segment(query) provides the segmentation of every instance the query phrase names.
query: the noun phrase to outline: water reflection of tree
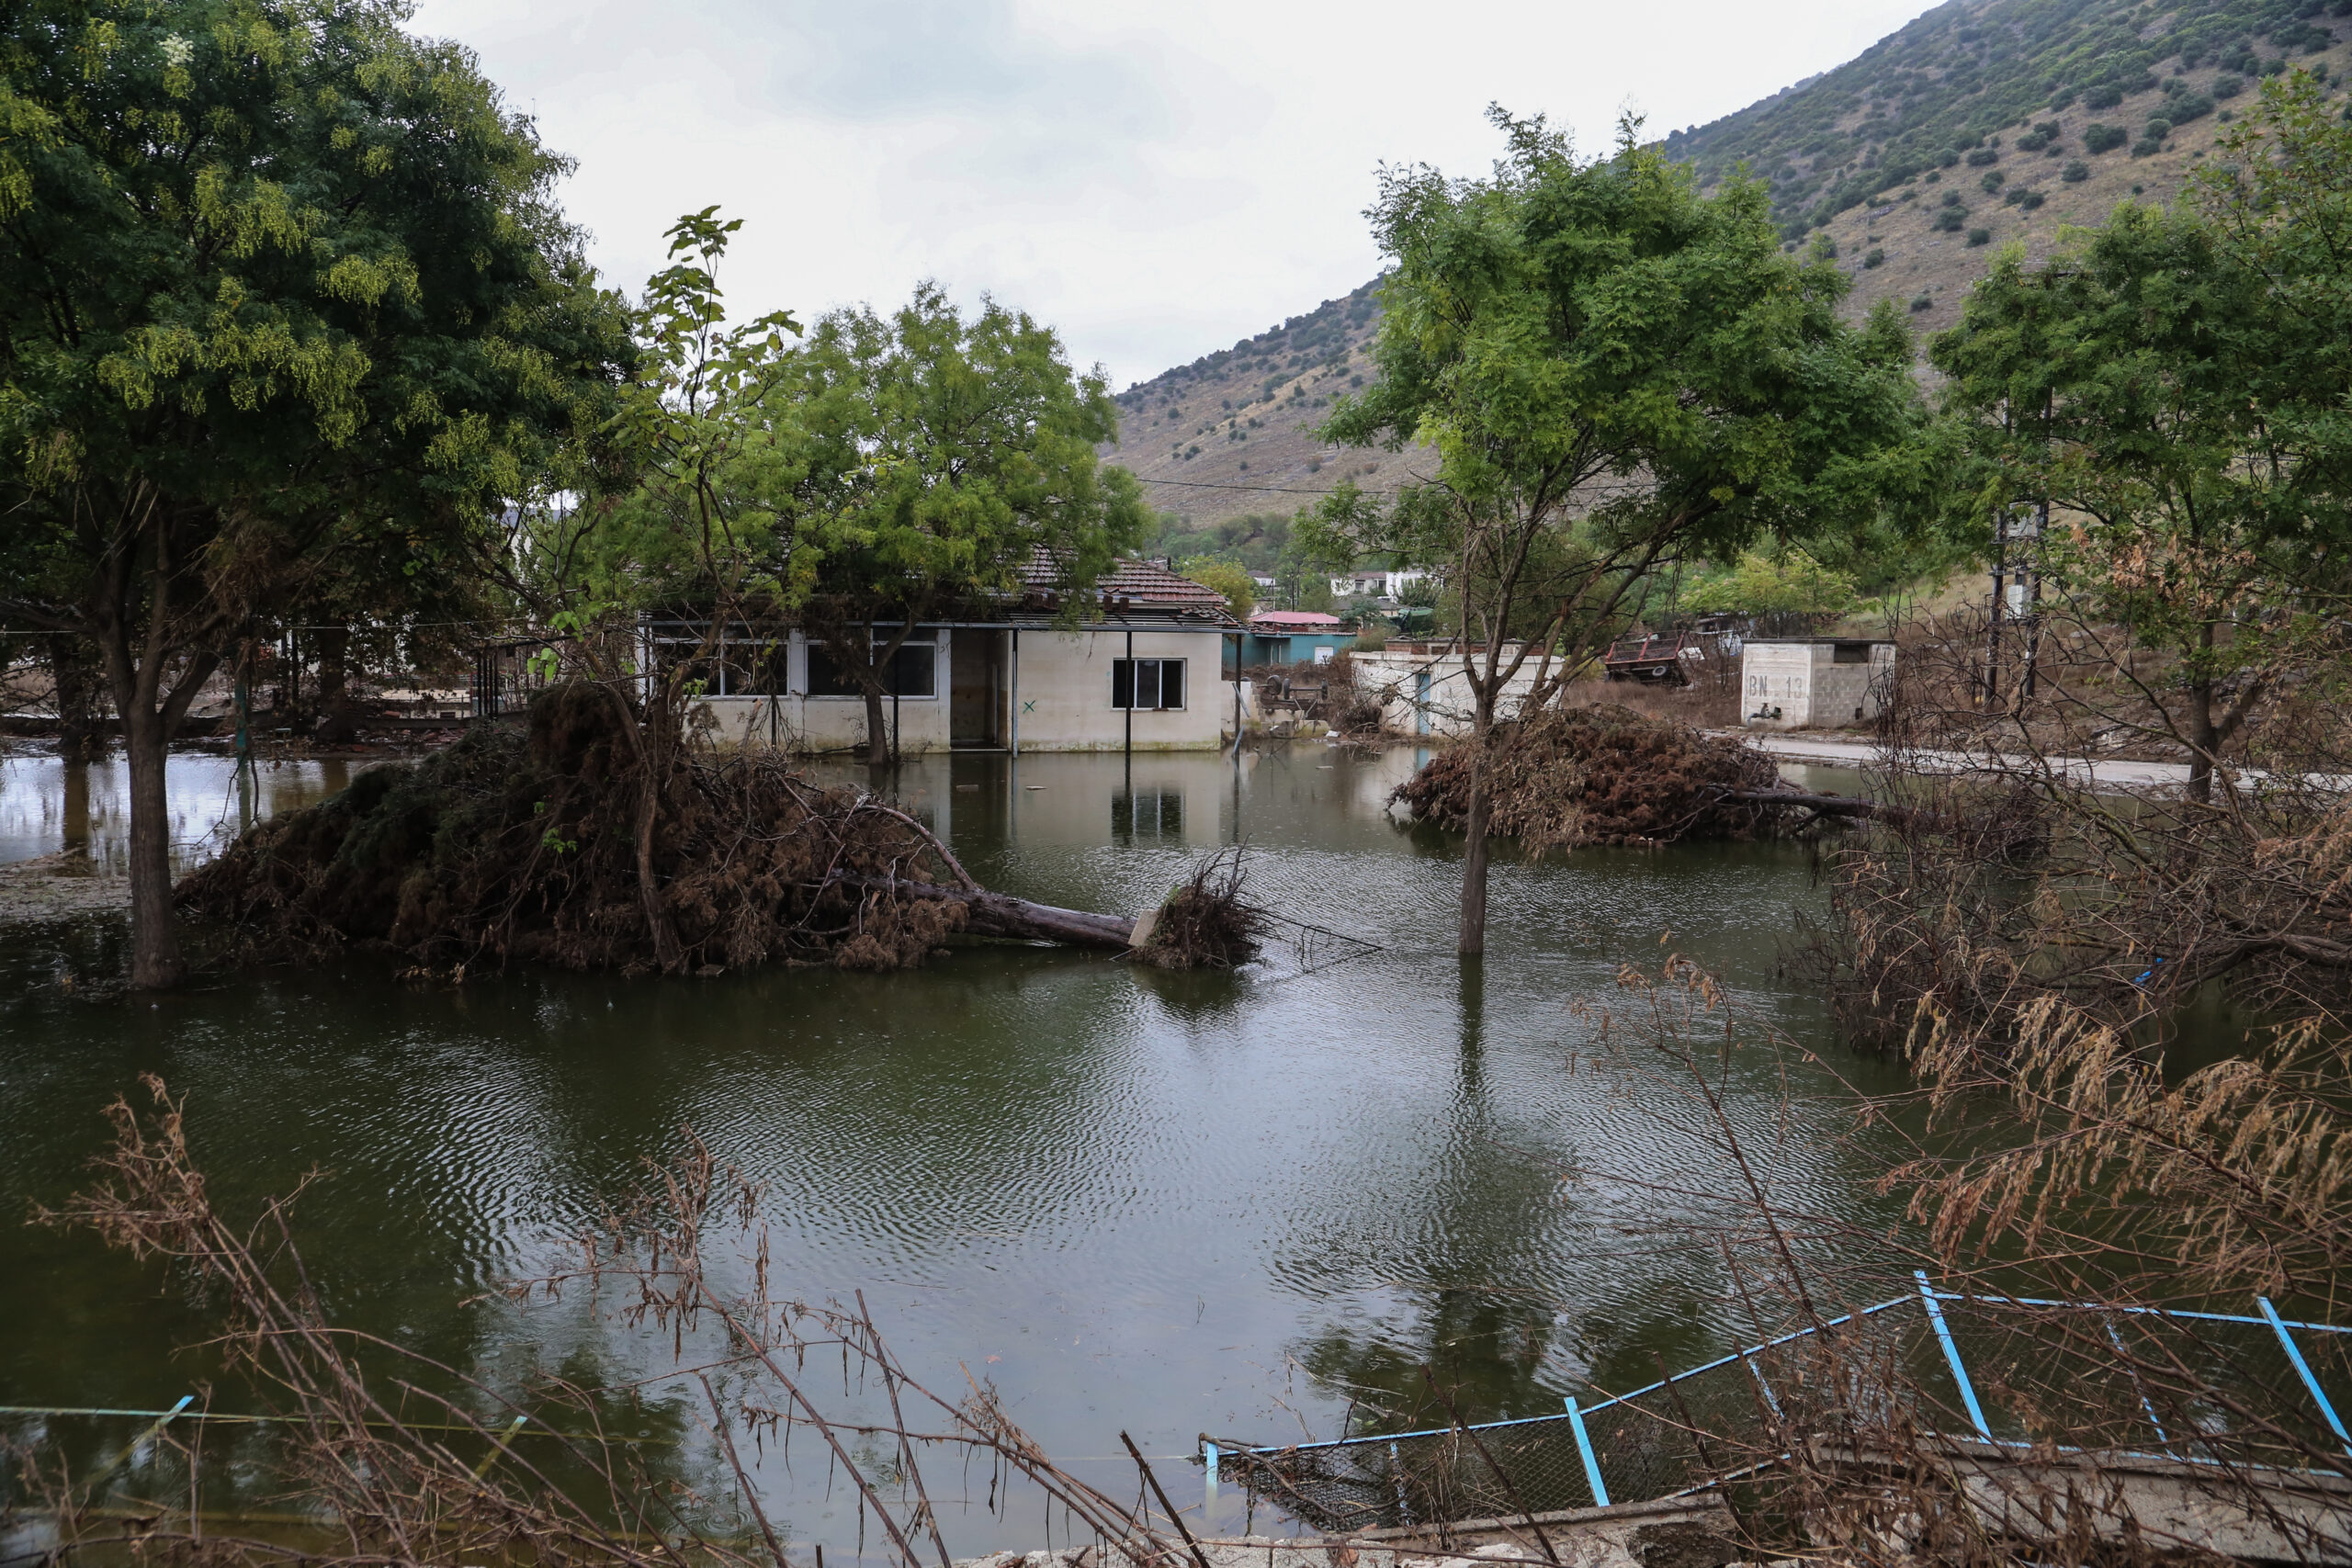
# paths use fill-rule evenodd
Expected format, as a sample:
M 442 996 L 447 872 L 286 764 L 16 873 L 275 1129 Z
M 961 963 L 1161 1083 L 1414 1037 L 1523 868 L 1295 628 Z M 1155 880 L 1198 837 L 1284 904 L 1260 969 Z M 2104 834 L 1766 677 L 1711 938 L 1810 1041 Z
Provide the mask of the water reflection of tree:
M 1350 1431 L 1403 1430 L 1446 1424 L 1446 1411 L 1431 1395 L 1421 1368 L 1430 1367 L 1467 1420 L 1556 1413 L 1562 1399 L 1544 1372 L 1557 1330 L 1549 1305 L 1525 1295 L 1482 1287 L 1430 1290 L 1417 1297 L 1418 1319 L 1407 1336 L 1362 1334 L 1336 1325 L 1290 1348 L 1291 1358 L 1332 1393 L 1350 1401 Z
M 1350 1185 L 1369 1201 L 1304 1245 L 1310 1258 L 1289 1271 L 1331 1299 L 1344 1299 L 1350 1279 L 1391 1277 L 1399 1257 L 1420 1258 L 1417 1277 L 1387 1280 L 1385 1320 L 1371 1327 L 1335 1322 L 1292 1344 L 1288 1354 L 1335 1399 L 1347 1401 L 1357 1430 L 1400 1430 L 1446 1420 L 1421 1372 L 1428 1366 L 1470 1421 L 1557 1414 L 1566 1393 L 1619 1393 L 1704 1360 L 1758 1332 L 1713 1239 L 1738 1218 L 1705 1193 L 1734 1191 L 1732 1173 L 1720 1166 L 1719 1138 L 1659 1083 L 1625 1071 L 1589 1112 L 1590 1127 L 1609 1143 L 1632 1117 L 1647 1134 L 1646 1163 L 1619 1174 L 1569 1168 L 1565 1157 L 1527 1146 L 1528 1133 L 1507 1121 L 1488 1077 L 1485 973 L 1477 961 L 1464 962 L 1457 980 L 1453 1083 L 1442 1139 L 1423 1155 L 1410 1184 L 1357 1170 Z M 1779 1175 L 1800 1190 L 1817 1182 L 1835 1156 L 1811 1145 L 1797 1123 L 1774 1128 L 1770 1109 L 1782 1105 L 1768 1062 L 1746 1067 L 1740 1115 L 1763 1120 L 1742 1133 L 1778 1155 Z

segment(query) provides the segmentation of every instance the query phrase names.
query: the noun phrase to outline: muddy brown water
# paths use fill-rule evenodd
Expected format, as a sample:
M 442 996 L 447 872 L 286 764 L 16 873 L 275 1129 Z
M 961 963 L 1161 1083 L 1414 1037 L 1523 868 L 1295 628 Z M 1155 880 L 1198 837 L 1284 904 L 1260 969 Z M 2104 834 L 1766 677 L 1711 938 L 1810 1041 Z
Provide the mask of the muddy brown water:
M 162 998 L 108 989 L 121 932 L 103 919 L 0 931 L 0 1404 L 161 1409 L 208 1377 L 205 1305 L 156 1270 L 16 1218 L 70 1191 L 103 1135 L 100 1106 L 152 1070 L 187 1097 L 192 1142 L 231 1208 L 322 1171 L 300 1214 L 306 1257 L 339 1319 L 421 1348 L 503 1387 L 552 1366 L 622 1378 L 666 1367 L 668 1342 L 605 1321 L 582 1300 L 522 1310 L 480 1293 L 563 1261 L 563 1237 L 690 1124 L 763 1185 L 777 1280 L 809 1300 L 865 1295 L 904 1361 L 944 1389 L 981 1374 L 1045 1447 L 1113 1491 L 1135 1490 L 1116 1434 L 1128 1429 L 1187 1502 L 1197 1433 L 1274 1441 L 1329 1436 L 1436 1366 L 1474 1417 L 1554 1413 L 1589 1380 L 1618 1388 L 1728 1348 L 1747 1324 L 1714 1265 L 1633 1233 L 1671 1213 L 1702 1160 L 1670 1095 L 1586 1068 L 1600 1010 L 1624 1010 L 1617 966 L 1684 951 L 1721 976 L 1756 1017 L 1877 1088 L 1885 1069 L 1837 1053 L 1818 1002 L 1780 974 L 1793 910 L 1814 901 L 1803 848 L 1777 843 L 1600 852 L 1497 871 L 1487 960 L 1466 970 L 1452 953 L 1459 844 L 1392 818 L 1385 798 L 1417 757 L 1304 745 L 1259 756 L 944 757 L 907 765 L 894 786 L 988 885 L 1041 901 L 1130 913 L 1154 903 L 1204 849 L 1246 840 L 1257 895 L 1281 911 L 1381 945 L 1368 956 L 1305 972 L 1288 948 L 1239 974 L 1168 976 L 1062 950 L 967 947 L 910 974 L 745 973 L 685 983 L 520 972 L 450 987 L 403 983 L 379 961 L 217 978 Z M 1794 1116 L 1772 1178 L 1790 1200 L 1879 1227 L 1895 1219 L 1824 1070 L 1785 1083 L 1762 1057 L 1732 1068 L 1730 1114 L 1758 1141 Z M 119 852 L 121 781 L 19 757 L 0 774 L 0 859 L 50 853 L 79 835 L 101 862 Z M 796 1474 L 771 1452 L 760 1480 L 791 1535 L 849 1546 L 854 1514 L 802 1450 Z M 1039 1520 L 989 1516 L 982 1474 L 933 1482 L 958 1552 L 1041 1544 Z M 175 760 L 175 834 L 192 857 L 240 808 L 225 762 Z M 98 1454 L 137 1423 L 15 1415 L 5 1429 Z M 316 762 L 266 775 L 262 811 L 315 800 L 346 776 Z M 695 1450 L 683 1391 L 657 1380 L 644 1431 Z M 1790 769 L 1815 788 L 1850 779 Z

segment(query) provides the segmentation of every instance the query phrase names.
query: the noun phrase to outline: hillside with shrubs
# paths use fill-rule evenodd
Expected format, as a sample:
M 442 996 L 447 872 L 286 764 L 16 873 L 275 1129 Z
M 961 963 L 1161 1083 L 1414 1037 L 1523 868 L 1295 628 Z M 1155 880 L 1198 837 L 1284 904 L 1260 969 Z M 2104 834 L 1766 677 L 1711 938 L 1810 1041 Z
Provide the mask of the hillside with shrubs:
M 1376 279 L 1337 299 L 1129 389 L 1118 397 L 1122 439 L 1111 453 L 1145 480 L 1153 506 L 1194 529 L 1252 513 L 1286 514 L 1341 477 L 1350 474 L 1367 487 L 1385 487 L 1403 477 L 1407 456 L 1339 448 L 1314 436 L 1334 398 L 1363 384 L 1370 370 L 1366 354 L 1379 320 Z
M 1848 311 L 1858 318 L 1880 299 L 1894 299 L 1922 333 L 1953 324 L 1961 298 L 2003 245 L 2021 243 L 2032 260 L 2048 254 L 2062 225 L 2102 223 L 2120 202 L 2171 200 L 2261 80 L 2298 64 L 2335 84 L 2352 64 L 2352 0 L 2192 0 L 2177 6 L 2115 0 L 1949 0 L 1838 67 L 1711 123 L 1668 131 L 1662 145 L 1711 188 L 1741 169 L 1768 180 L 1786 245 L 1828 254 L 1855 279 Z M 1122 439 L 1112 454 L 1144 479 L 1153 505 L 1195 530 L 1250 513 L 1286 513 L 1345 474 L 1378 489 L 1403 479 L 1414 455 L 1341 449 L 1314 437 L 1334 397 L 1361 383 L 1379 311 L 1376 281 L 1122 393 Z
M 2034 261 L 2048 254 L 2063 225 L 2102 223 L 2123 200 L 2170 201 L 2263 80 L 2299 65 L 2332 84 L 2341 80 L 2352 29 L 2352 0 L 2194 0 L 2177 6 L 2102 0 L 1953 0 L 1921 16 L 1845 65 L 1708 125 L 1670 131 L 1663 144 L 1710 188 L 1742 169 L 1770 183 L 1773 213 L 1787 243 L 1830 254 L 1856 280 L 1849 309 L 1858 316 L 1881 298 L 1895 299 L 1923 331 L 1952 325 L 1961 297 L 2003 245 L 2020 243 Z

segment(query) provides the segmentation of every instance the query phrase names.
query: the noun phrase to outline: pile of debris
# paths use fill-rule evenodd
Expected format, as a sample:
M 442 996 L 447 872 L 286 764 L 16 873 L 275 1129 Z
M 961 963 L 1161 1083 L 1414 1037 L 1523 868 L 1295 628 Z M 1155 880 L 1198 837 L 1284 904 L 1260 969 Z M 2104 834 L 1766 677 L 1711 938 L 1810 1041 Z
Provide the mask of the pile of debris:
M 954 933 L 1050 941 L 1125 953 L 1136 935 L 1133 919 L 1035 904 L 980 888 L 943 842 L 912 816 L 862 790 L 818 785 L 774 756 L 699 754 L 674 748 L 664 764 L 641 761 L 612 693 L 586 683 L 550 689 L 533 703 L 527 728 L 477 725 L 457 744 L 414 765 L 377 767 L 324 804 L 264 822 L 179 885 L 177 901 L 193 917 L 228 929 L 245 959 L 299 959 L 349 947 L 387 951 L 438 971 L 516 961 L 635 973 L 708 974 L 766 962 L 882 971 L 918 964 Z M 1170 966 L 1226 960 L 1215 943 L 1154 954 Z
M 1780 803 L 1756 797 L 1781 794 L 1774 762 L 1736 739 L 1711 736 L 1684 724 L 1649 718 L 1619 705 L 1595 705 L 1584 708 L 1545 710 L 1519 722 L 1498 726 L 1483 750 L 1490 831 L 1516 839 L 1532 852 L 1593 845 L 1666 843 L 1696 839 L 1743 839 L 1770 829 L 1779 819 Z M 1467 824 L 1472 770 L 1480 750 L 1466 742 L 1444 750 L 1393 793 L 1419 819 L 1458 831 Z M 1810 797 L 1789 796 L 1788 805 L 1807 805 Z
M 1244 852 L 1239 845 L 1221 849 L 1203 861 L 1158 909 L 1137 922 L 1131 956 L 1136 962 L 1169 969 L 1231 968 L 1257 958 L 1274 925 L 1272 913 L 1244 897 Z

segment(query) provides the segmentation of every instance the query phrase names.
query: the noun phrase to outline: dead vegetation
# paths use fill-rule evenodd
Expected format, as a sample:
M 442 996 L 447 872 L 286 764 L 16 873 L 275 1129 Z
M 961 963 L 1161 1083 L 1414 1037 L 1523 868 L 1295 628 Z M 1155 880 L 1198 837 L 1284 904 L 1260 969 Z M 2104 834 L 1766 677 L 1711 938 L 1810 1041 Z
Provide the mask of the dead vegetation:
M 2136 753 L 2188 761 L 2197 728 L 2177 664 L 2054 610 L 2035 621 L 1993 628 L 1955 615 L 1905 649 L 1882 720 L 1874 794 L 1910 809 L 1881 816 L 1879 830 L 1836 846 L 1823 862 L 1831 913 L 1807 941 L 1802 961 L 1858 1038 L 1917 1050 L 1932 1035 L 1996 1060 L 2058 1010 L 2160 1047 L 2189 1008 L 2221 996 L 2278 1024 L 2342 1013 L 2351 976 L 2352 733 L 2341 698 L 2346 672 L 2340 649 L 2304 644 L 2245 660 L 2212 694 L 2217 730 L 2185 787 L 2120 793 L 2095 774 L 2099 759 Z
M 1708 736 L 1685 724 L 1647 718 L 1621 705 L 1550 709 L 1498 728 L 1486 762 L 1493 831 L 1514 837 L 1531 852 L 1606 844 L 1667 843 L 1696 839 L 1751 837 L 1774 829 L 1780 811 L 1758 796 L 1774 792 L 1779 777 L 1771 761 L 1736 739 Z M 1394 794 L 1420 820 L 1456 831 L 1467 823 L 1474 744 L 1465 741 L 1444 749 Z
M 912 816 L 869 792 L 816 784 L 772 753 L 671 750 L 647 800 L 644 767 L 621 742 L 609 690 L 581 682 L 549 689 L 532 704 L 527 728 L 477 725 L 456 745 L 415 765 L 375 768 L 324 804 L 266 821 L 179 885 L 180 907 L 226 932 L 236 956 L 254 962 L 304 958 L 350 948 L 389 952 L 428 969 L 454 974 L 515 962 L 641 974 L 706 974 L 766 963 L 884 971 L 915 965 L 955 935 L 1052 942 L 1125 953 L 1135 930 L 1132 918 L 1039 905 L 979 887 L 946 846 Z M 1187 947 L 1159 949 L 1152 962 L 1172 967 L 1237 962 L 1260 915 L 1237 902 L 1233 908 L 1186 907 Z M 1238 865 L 1225 896 L 1239 900 Z
M 277 959 L 356 946 L 379 947 L 438 970 L 516 961 L 637 974 L 662 968 L 642 908 L 635 825 L 640 792 L 612 730 L 607 694 L 584 683 L 554 688 L 532 705 L 527 730 L 477 725 L 456 745 L 415 765 L 373 769 L 331 801 L 262 824 L 179 886 L 178 902 L 190 915 L 231 928 L 248 956 Z M 971 886 L 950 853 L 912 818 L 861 792 L 818 787 L 775 761 L 755 756 L 679 755 L 661 782 L 651 853 L 663 913 L 674 930 L 682 969 L 703 972 L 775 961 L 881 970 L 916 964 L 967 923 L 964 907 L 935 888 Z
M 1234 844 L 1206 856 L 1152 916 L 1149 932 L 1131 952 L 1134 961 L 1169 969 L 1234 968 L 1257 957 L 1274 924 L 1271 913 L 1245 897 L 1245 850 Z

